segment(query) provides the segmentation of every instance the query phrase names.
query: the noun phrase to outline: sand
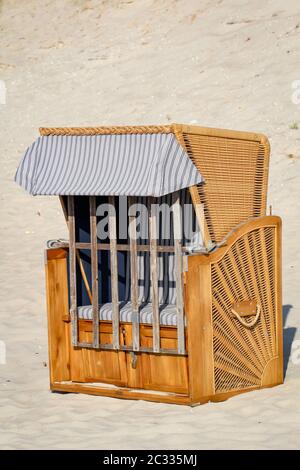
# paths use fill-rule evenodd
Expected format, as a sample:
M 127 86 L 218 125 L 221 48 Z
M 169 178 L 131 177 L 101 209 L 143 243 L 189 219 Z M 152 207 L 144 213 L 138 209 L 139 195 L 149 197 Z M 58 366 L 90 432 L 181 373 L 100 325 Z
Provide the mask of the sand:
M 74 1 L 1 0 L 0 5 L 0 78 L 6 87 L 6 104 L 0 99 L 1 184 L 0 317 L 0 340 L 6 343 L 7 362 L 0 367 L 0 449 L 116 449 L 194 448 L 223 449 L 249 449 L 298 448 L 300 443 L 300 265 L 299 239 L 300 221 L 300 105 L 292 102 L 293 82 L 300 79 L 300 5 L 298 0 L 197 0 Z M 67 236 L 64 220 L 56 197 L 30 197 L 12 181 L 22 153 L 38 135 L 38 126 L 76 126 L 110 124 L 168 123 L 170 122 L 196 123 L 200 125 L 263 132 L 270 138 L 272 149 L 269 192 L 269 201 L 275 214 L 282 216 L 284 231 L 283 260 L 286 376 L 284 385 L 236 397 L 226 402 L 193 408 L 70 394 L 53 394 L 48 391 L 48 365 L 43 250 L 48 239 Z

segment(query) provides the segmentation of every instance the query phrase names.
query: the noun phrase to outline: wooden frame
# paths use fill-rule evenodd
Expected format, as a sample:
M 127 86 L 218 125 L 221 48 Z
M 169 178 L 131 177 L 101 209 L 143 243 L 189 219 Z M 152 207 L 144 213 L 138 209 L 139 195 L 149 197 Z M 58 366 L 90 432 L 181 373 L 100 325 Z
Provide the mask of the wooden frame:
M 179 328 L 159 325 L 157 308 L 154 306 L 153 325 L 138 324 L 138 340 L 136 335 L 137 325 L 119 322 L 117 290 L 113 288 L 114 313 L 112 322 L 78 320 L 76 316 L 76 279 L 70 277 L 70 306 L 68 300 L 68 285 L 67 262 L 74 270 L 77 249 L 87 248 L 87 244 L 75 242 L 74 201 L 69 202 L 70 245 L 46 250 L 46 271 L 49 338 L 49 354 L 51 390 L 190 405 L 223 400 L 240 393 L 283 383 L 282 305 L 281 294 L 281 221 L 279 217 L 265 215 L 268 173 L 269 147 L 267 139 L 259 134 L 202 128 L 197 126 L 172 125 L 138 127 L 71 129 L 42 129 L 41 134 L 89 135 L 105 133 L 173 132 L 184 147 L 205 178 L 205 184 L 191 189 L 192 200 L 197 211 L 208 250 L 202 253 L 187 254 L 176 236 L 174 247 L 160 247 L 154 237 L 156 223 L 154 211 L 150 213 L 150 244 L 148 248 L 131 240 L 131 246 L 116 243 L 114 216 L 110 214 L 110 244 L 98 243 L 95 238 L 91 241 L 94 255 L 99 249 L 109 250 L 113 261 L 112 276 L 115 286 L 117 273 L 116 250 L 131 250 L 131 269 L 135 272 L 137 252 L 150 250 L 152 285 L 152 298 L 156 299 L 157 274 L 156 257 L 159 252 L 175 252 L 179 272 L 183 271 L 182 258 L 183 253 L 188 259 L 184 275 L 177 277 L 179 292 L 178 300 Z M 232 309 L 248 303 L 255 307 L 244 316 L 232 315 Z M 181 311 L 185 311 L 186 321 L 182 322 Z M 73 347 L 72 342 L 76 336 L 77 346 Z
M 69 264 L 71 303 L 70 309 L 72 329 L 72 346 L 76 347 L 111 350 L 135 351 L 185 355 L 185 331 L 184 326 L 185 322 L 182 278 L 183 264 L 182 254 L 184 253 L 181 240 L 182 234 L 180 197 L 177 191 L 173 196 L 174 247 L 158 247 L 156 238 L 157 226 L 156 204 L 153 197 L 148 201 L 149 215 L 149 224 L 150 240 L 148 245 L 138 245 L 136 238 L 136 216 L 133 212 L 136 202 L 136 198 L 130 196 L 128 210 L 129 218 L 129 245 L 121 245 L 117 244 L 117 229 L 115 197 L 109 197 L 109 230 L 110 240 L 109 244 L 98 244 L 96 212 L 97 208 L 95 196 L 89 198 L 90 226 L 90 243 L 77 243 L 75 235 L 75 207 L 74 196 L 68 196 L 68 211 L 62 199 L 61 202 L 70 232 L 70 245 L 61 244 L 61 246 L 68 246 L 70 250 Z M 175 259 L 177 303 L 177 347 L 166 348 L 160 349 L 160 333 L 159 329 L 160 317 L 158 294 L 157 261 L 158 249 L 162 252 L 174 253 Z M 145 347 L 140 346 L 140 329 L 138 291 L 138 251 L 150 252 L 151 266 L 150 270 L 153 314 L 152 320 L 153 336 L 152 344 Z M 120 345 L 120 332 L 118 286 L 118 274 L 117 251 L 124 246 L 130 253 L 131 291 L 131 303 L 133 312 L 132 321 L 132 345 Z M 103 247 L 110 250 L 111 264 L 112 320 L 112 344 L 101 343 L 101 337 L 99 317 L 98 278 L 98 253 Z M 77 280 L 76 259 L 79 264 L 82 277 L 88 294 L 91 300 L 93 315 L 93 334 L 90 342 L 78 340 L 78 322 L 76 284 Z M 92 295 L 90 297 L 90 288 L 77 248 L 83 248 L 91 250 Z

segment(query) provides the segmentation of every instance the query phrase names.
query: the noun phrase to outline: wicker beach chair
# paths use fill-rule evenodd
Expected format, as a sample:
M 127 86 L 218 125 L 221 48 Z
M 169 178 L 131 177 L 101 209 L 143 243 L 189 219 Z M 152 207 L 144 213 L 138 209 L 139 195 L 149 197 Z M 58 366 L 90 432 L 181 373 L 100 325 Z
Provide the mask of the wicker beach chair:
M 16 174 L 16 181 L 30 193 L 59 196 L 69 228 L 69 241 L 55 241 L 46 251 L 46 269 L 49 342 L 50 386 L 53 391 L 77 392 L 115 397 L 191 405 L 226 399 L 236 394 L 283 383 L 281 276 L 281 219 L 266 213 L 269 152 L 268 140 L 259 134 L 174 124 L 165 126 L 100 127 L 90 128 L 42 128 L 40 137 L 26 152 Z

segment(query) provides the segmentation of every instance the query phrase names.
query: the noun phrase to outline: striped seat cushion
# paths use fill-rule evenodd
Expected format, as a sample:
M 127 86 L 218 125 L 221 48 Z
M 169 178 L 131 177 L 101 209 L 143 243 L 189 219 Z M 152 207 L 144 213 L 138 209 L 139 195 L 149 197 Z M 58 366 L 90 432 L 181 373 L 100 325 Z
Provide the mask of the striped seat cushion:
M 168 326 L 177 326 L 177 314 L 176 305 L 170 304 L 165 305 L 160 305 L 160 324 Z M 131 306 L 131 302 L 124 302 L 119 302 L 120 316 L 120 322 L 132 322 L 133 311 Z M 140 306 L 140 323 L 147 324 L 152 324 L 152 303 L 145 303 Z M 101 320 L 112 321 L 112 303 L 104 303 L 100 308 L 99 315 Z M 93 316 L 92 311 L 92 306 L 90 305 L 78 307 L 78 317 L 81 319 L 92 320 Z

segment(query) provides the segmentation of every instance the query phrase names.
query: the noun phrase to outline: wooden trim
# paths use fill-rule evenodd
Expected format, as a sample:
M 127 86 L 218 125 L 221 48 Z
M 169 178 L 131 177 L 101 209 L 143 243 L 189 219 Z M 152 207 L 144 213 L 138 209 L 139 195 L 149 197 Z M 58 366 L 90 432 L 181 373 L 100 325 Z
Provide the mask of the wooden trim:
M 141 390 L 122 387 L 117 387 L 111 388 L 100 384 L 96 386 L 92 386 L 88 384 L 69 382 L 55 382 L 51 384 L 51 391 L 62 391 L 76 393 L 84 393 L 124 399 L 144 400 L 163 403 L 190 405 L 191 401 L 188 395 L 165 392 L 153 392 L 146 390 Z
M 213 336 L 212 325 L 211 302 L 211 271 L 209 265 L 196 265 L 194 257 L 189 257 L 189 268 L 187 273 L 186 292 L 186 301 L 187 331 L 189 358 L 188 364 L 189 370 L 189 383 L 191 398 L 193 402 L 198 402 L 205 396 L 210 396 L 214 394 L 213 350 Z
M 119 305 L 118 282 L 118 274 L 117 251 L 117 236 L 116 213 L 115 196 L 109 196 L 109 226 L 110 248 L 111 279 L 112 305 L 112 315 L 113 337 L 113 348 L 118 349 L 120 345 L 119 330 Z
M 249 219 L 238 226 L 226 237 L 222 243 L 222 246 L 218 247 L 214 252 L 210 253 L 200 253 L 202 254 L 193 253 L 189 255 L 189 259 L 197 258 L 197 263 L 202 264 L 206 264 L 215 263 L 221 260 L 230 249 L 233 244 L 244 235 L 249 232 L 258 228 L 263 227 L 281 227 L 281 219 L 277 216 L 263 216 L 260 217 Z
M 213 128 L 184 124 L 173 123 L 175 124 L 159 125 L 131 126 L 106 126 L 84 127 L 40 127 L 39 130 L 41 136 L 57 135 L 82 135 L 133 134 L 145 134 L 149 133 L 153 134 L 160 133 L 176 133 L 176 131 L 205 135 L 215 137 L 220 137 L 254 141 L 265 143 L 269 143 L 267 138 L 264 134 L 250 132 Z
M 260 253 L 256 255 L 256 258 L 260 258 L 261 274 L 264 278 L 265 284 L 266 289 L 265 290 L 268 301 L 268 305 L 272 306 L 272 293 L 273 293 L 270 280 L 270 276 L 268 270 L 268 258 L 267 253 L 264 248 Z M 267 346 L 268 350 L 270 356 L 274 356 L 277 354 L 276 343 L 276 339 L 274 341 L 270 341 Z M 260 245 L 267 248 L 268 244 L 265 231 L 260 231 L 259 235 L 260 237 Z M 274 324 L 271 320 L 269 333 L 271 338 L 276 338 L 276 326 L 274 321 Z M 269 328 L 263 315 L 262 321 L 266 330 Z M 276 245 L 277 235 L 275 232 L 275 242 L 274 240 L 275 248 L 274 246 L 275 255 L 276 257 Z M 252 252 L 248 242 L 247 244 L 248 252 Z M 277 279 L 277 272 L 275 275 L 275 284 Z M 254 273 L 253 265 L 251 265 L 251 269 Z M 276 314 L 276 319 L 277 317 L 277 311 Z M 275 262 L 275 267 L 276 265 L 276 260 Z M 276 271 L 276 266 L 275 268 L 275 273 Z
M 92 298 L 93 320 L 93 348 L 99 348 L 99 310 L 98 287 L 98 261 L 97 238 L 97 231 L 96 208 L 96 197 L 94 196 L 89 197 L 90 219 L 90 230 L 91 252 L 91 263 L 92 285 Z
M 283 383 L 284 379 L 284 366 L 283 361 L 284 357 L 283 346 L 283 329 L 282 306 L 282 221 L 278 218 L 279 219 L 276 232 L 275 243 L 275 287 L 276 309 L 276 326 L 277 348 L 278 361 L 277 366 L 277 383 Z
M 69 245 L 66 246 L 68 247 L 60 248 L 47 248 L 45 251 L 46 255 L 45 259 L 45 263 L 47 263 L 47 261 L 54 259 L 63 259 L 67 257 L 67 256 Z
M 233 130 L 203 127 L 194 125 L 180 124 L 176 124 L 175 126 L 180 128 L 181 132 L 192 134 L 197 134 L 204 135 L 212 137 L 221 137 L 231 139 L 245 140 L 254 141 L 265 144 L 268 144 L 269 142 L 267 138 L 264 134 L 244 131 L 239 131 Z
M 172 124 L 170 125 L 154 125 L 132 126 L 108 126 L 86 127 L 63 127 L 59 128 L 51 127 L 40 127 L 39 130 L 41 136 L 58 135 L 106 135 L 111 134 L 109 135 L 117 134 L 115 135 L 126 134 L 146 134 L 169 133 L 173 133 L 174 129 Z
M 69 259 L 70 281 L 70 310 L 72 326 L 72 344 L 77 347 L 78 339 L 78 323 L 77 300 L 77 290 L 76 283 L 77 285 L 76 274 L 76 258 L 75 235 L 75 217 L 74 196 L 68 196 L 68 216 L 69 238 Z
M 161 403 L 183 405 L 196 406 L 210 402 L 219 402 L 226 401 L 231 398 L 238 395 L 258 390 L 264 388 L 270 388 L 279 384 L 274 384 L 263 386 L 255 386 L 243 389 L 233 390 L 229 392 L 219 393 L 208 396 L 203 396 L 197 400 L 193 400 L 189 395 L 165 392 L 152 392 L 149 390 L 140 390 L 117 386 L 113 388 L 106 387 L 100 384 L 95 386 L 87 383 L 83 383 L 64 381 L 55 381 L 51 383 L 50 387 L 53 392 L 83 393 L 92 395 L 103 396 L 122 399 L 142 400 Z

